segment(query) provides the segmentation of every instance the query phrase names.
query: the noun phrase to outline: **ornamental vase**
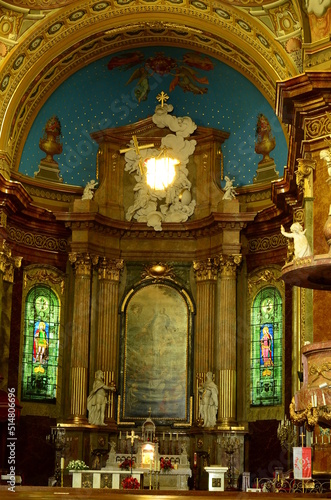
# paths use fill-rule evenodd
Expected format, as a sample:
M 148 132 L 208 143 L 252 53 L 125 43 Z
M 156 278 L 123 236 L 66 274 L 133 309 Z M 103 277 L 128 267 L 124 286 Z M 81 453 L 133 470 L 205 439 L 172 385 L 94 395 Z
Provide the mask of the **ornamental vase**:
M 259 165 L 267 162 L 272 161 L 272 160 L 269 155 L 271 151 L 275 148 L 276 142 L 274 137 L 270 137 L 270 132 L 266 132 L 261 135 L 259 140 L 255 143 L 255 151 L 257 154 L 261 154 L 263 155 L 263 159 L 259 162 Z
M 46 162 L 57 164 L 57 162 L 53 158 L 54 155 L 58 155 L 62 153 L 62 145 L 58 139 L 59 135 L 57 131 L 50 131 L 46 129 L 44 138 L 40 139 L 39 146 L 42 151 L 46 153 L 46 157 L 42 160 Z

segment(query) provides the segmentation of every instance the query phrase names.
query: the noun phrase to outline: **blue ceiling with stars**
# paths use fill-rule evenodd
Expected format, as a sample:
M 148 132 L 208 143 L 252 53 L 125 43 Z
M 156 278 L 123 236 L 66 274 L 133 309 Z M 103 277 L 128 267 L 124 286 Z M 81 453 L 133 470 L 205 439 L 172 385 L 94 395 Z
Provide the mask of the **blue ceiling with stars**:
M 263 157 L 254 152 L 257 115 L 262 113 L 269 121 L 276 145 L 270 156 L 275 162 L 277 171 L 281 177 L 287 161 L 287 143 L 280 123 L 269 103 L 249 80 L 229 66 L 201 53 L 169 47 L 150 47 L 126 51 L 100 59 L 79 70 L 57 88 L 40 110 L 31 128 L 23 150 L 19 170 L 21 174 L 33 177 L 44 154 L 39 148 L 39 142 L 48 119 L 55 114 L 61 122 L 63 153 L 53 158 L 58 162 L 64 183 L 84 187 L 88 181 L 96 178 L 96 157 L 98 146 L 89 135 L 99 130 L 131 124 L 152 115 L 158 102 L 156 97 L 162 90 L 169 95 L 168 103 L 174 105 L 173 116 L 190 116 L 197 125 L 230 132 L 230 136 L 222 146 L 224 158 L 224 174 L 235 178 L 234 184 L 239 187 L 252 184 L 259 163 Z

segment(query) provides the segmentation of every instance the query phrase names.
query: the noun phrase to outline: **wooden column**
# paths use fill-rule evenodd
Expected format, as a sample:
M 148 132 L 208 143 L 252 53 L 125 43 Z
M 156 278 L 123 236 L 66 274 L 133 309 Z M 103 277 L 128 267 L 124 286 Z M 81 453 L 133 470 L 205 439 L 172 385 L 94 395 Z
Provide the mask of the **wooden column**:
M 121 270 L 123 269 L 123 260 L 110 260 L 104 257 L 99 262 L 98 276 L 99 280 L 98 311 L 97 353 L 96 358 L 96 369 L 104 371 L 104 378 L 106 385 L 116 384 L 116 375 L 118 372 L 118 290 Z M 114 420 L 113 392 L 109 393 L 110 400 L 106 412 L 106 420 Z
M 242 256 L 238 253 L 237 255 L 221 256 L 220 261 L 220 301 L 218 309 L 219 319 L 219 333 L 216 340 L 216 369 L 219 374 L 219 396 L 218 423 L 222 428 L 236 423 L 236 277 L 237 267 L 241 262 Z
M 90 255 L 86 253 L 84 254 L 70 253 L 69 258 L 75 269 L 75 288 L 73 300 L 74 304 L 73 311 L 72 343 L 70 376 L 71 388 L 70 400 L 71 406 L 71 418 L 78 424 L 86 423 L 88 380 L 89 352 L 90 321 L 91 285 L 91 279 L 92 259 Z

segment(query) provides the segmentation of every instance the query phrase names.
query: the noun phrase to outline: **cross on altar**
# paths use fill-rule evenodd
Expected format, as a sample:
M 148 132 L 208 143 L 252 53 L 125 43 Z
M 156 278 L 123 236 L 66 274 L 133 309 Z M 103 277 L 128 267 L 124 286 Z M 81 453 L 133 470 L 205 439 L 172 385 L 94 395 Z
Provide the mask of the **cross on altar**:
M 127 432 L 126 439 L 130 439 L 131 441 L 131 445 L 133 448 L 134 442 L 135 439 L 139 439 L 139 436 L 134 434 L 136 433 L 132 430 L 129 436 Z
M 131 150 L 135 150 L 136 155 L 139 157 L 139 167 L 141 175 L 143 175 L 142 165 L 143 161 L 140 152 L 140 150 L 154 147 L 154 143 L 140 146 L 137 139 L 136 135 L 133 135 L 132 138 L 133 143 L 133 147 L 126 148 L 124 149 L 120 149 L 119 153 L 125 153 Z
M 302 431 L 302 434 L 300 434 L 301 440 L 302 440 L 301 447 L 304 447 L 304 439 L 305 435 Z
M 160 102 L 161 102 L 161 106 L 163 109 L 164 102 L 166 102 L 169 98 L 169 96 L 165 93 L 163 92 L 165 91 L 161 91 L 161 93 L 157 95 L 156 99 Z

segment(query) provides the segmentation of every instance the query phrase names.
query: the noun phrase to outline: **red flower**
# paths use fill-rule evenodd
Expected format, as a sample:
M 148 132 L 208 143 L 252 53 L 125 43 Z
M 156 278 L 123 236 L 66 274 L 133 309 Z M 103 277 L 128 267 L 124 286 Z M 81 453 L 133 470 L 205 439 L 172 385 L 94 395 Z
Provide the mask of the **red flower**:
M 122 480 L 121 484 L 124 490 L 125 489 L 138 489 L 140 488 L 140 484 L 139 481 L 131 476 L 127 476 Z
M 172 464 L 170 459 L 165 459 L 162 457 L 160 461 L 160 465 L 161 469 L 166 470 L 172 469 L 174 468 L 173 464 Z

